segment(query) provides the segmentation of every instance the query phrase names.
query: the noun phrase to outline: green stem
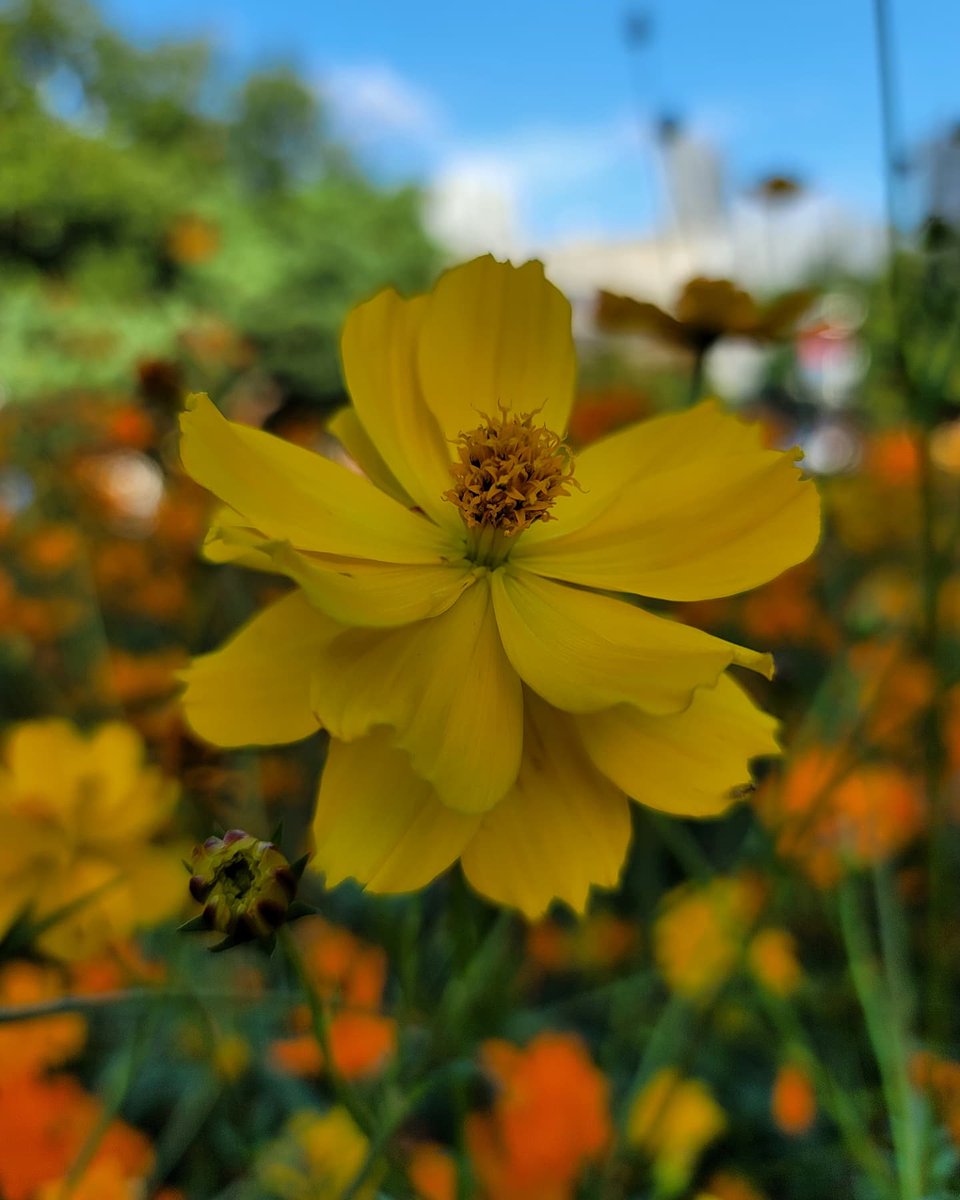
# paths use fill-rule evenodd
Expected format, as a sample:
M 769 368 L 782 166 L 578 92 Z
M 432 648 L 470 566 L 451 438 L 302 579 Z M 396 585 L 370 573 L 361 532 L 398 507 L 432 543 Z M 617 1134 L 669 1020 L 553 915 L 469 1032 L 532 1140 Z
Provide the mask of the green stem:
M 905 1148 L 905 1158 L 915 1176 L 914 1185 L 921 1196 L 924 1192 L 926 1146 L 924 1109 L 917 1104 L 909 1072 L 909 1060 L 915 1012 L 915 1006 L 908 946 L 909 941 L 895 882 L 888 864 L 877 864 L 873 871 L 883 968 L 889 997 L 891 1057 L 902 1123 L 901 1135 Z
M 817 1095 L 827 1114 L 837 1126 L 847 1152 L 873 1182 L 881 1194 L 896 1199 L 890 1165 L 870 1136 L 862 1115 L 845 1087 L 836 1082 L 810 1044 L 805 1030 L 790 1003 L 761 986 L 757 989 L 768 1017 L 780 1036 L 787 1055 L 802 1066 L 813 1082 Z
M 715 872 L 712 864 L 699 843 L 682 821 L 672 817 L 668 817 L 649 809 L 645 814 L 665 845 L 689 877 L 703 883 L 713 878 Z
M 322 1053 L 326 1075 L 336 1099 L 350 1115 L 360 1129 L 368 1138 L 375 1139 L 377 1134 L 375 1117 L 364 1102 L 338 1071 L 333 1055 L 330 1038 L 328 1016 L 322 999 L 318 994 L 296 942 L 287 925 L 282 925 L 279 931 L 279 942 L 305 996 L 310 1011 L 312 1030 Z
M 934 1042 L 942 1045 L 950 1039 L 950 1006 L 942 1001 L 949 995 L 950 977 L 948 956 L 937 952 L 954 907 L 955 891 L 949 859 L 950 846 L 946 828 L 945 797 L 941 784 L 944 756 L 940 727 L 943 687 L 942 673 L 939 668 L 939 594 L 941 566 L 935 541 L 936 495 L 929 428 L 923 427 L 918 434 L 920 525 L 921 651 L 934 673 L 934 694 L 923 724 L 923 776 L 930 816 L 930 830 L 927 842 L 929 893 L 927 912 L 927 931 L 926 1014 L 929 1033 Z
M 705 359 L 710 345 L 700 345 L 695 348 L 691 370 L 687 401 L 688 407 L 693 407 L 701 399 L 704 388 L 705 374 Z
M 889 1119 L 899 1182 L 898 1200 L 923 1200 L 923 1166 L 920 1154 L 921 1140 L 913 1120 L 914 1107 L 907 1069 L 903 1031 L 899 1024 L 900 1013 L 893 997 L 885 994 L 885 980 L 879 972 L 869 930 L 858 899 L 856 881 L 848 876 L 840 885 L 838 896 L 840 924 L 852 980 L 865 1020 L 868 1035 L 877 1064 Z

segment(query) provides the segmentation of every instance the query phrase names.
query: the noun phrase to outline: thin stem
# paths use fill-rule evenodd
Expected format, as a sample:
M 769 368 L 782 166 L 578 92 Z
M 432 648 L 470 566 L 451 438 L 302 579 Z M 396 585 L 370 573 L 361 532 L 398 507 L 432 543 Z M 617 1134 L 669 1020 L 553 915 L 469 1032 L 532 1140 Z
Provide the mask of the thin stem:
M 887 0 L 873 0 L 874 27 L 880 108 L 884 187 L 891 274 L 896 276 L 896 221 L 897 197 L 896 190 L 899 161 L 899 142 L 897 126 L 896 84 L 893 62 L 890 13 Z
M 915 1008 L 908 954 L 908 940 L 890 866 L 877 864 L 873 871 L 883 968 L 887 986 L 891 1019 L 889 1033 L 894 1083 L 898 1093 L 906 1160 L 915 1174 L 915 1186 L 921 1195 L 924 1191 L 925 1129 L 913 1118 L 922 1111 L 916 1104 L 909 1073 L 910 1040 Z
M 362 1100 L 340 1073 L 335 1062 L 330 1039 L 328 1015 L 322 999 L 318 994 L 300 951 L 287 925 L 282 925 L 279 931 L 279 941 L 304 994 L 310 1011 L 312 1030 L 322 1053 L 326 1075 L 337 1100 L 347 1111 L 362 1131 L 370 1138 L 376 1137 L 376 1123 L 373 1115 Z
M 703 394 L 705 378 L 705 361 L 709 346 L 704 344 L 697 346 L 694 352 L 687 399 L 688 407 L 692 407 L 699 402 Z
M 840 886 L 838 896 L 840 923 L 851 977 L 865 1019 L 868 1036 L 878 1068 L 892 1135 L 899 1185 L 899 1200 L 921 1200 L 923 1195 L 922 1178 L 923 1170 L 919 1154 L 919 1143 L 913 1123 L 913 1103 L 903 1055 L 902 1030 L 893 1035 L 893 1028 L 898 1022 L 898 1012 L 892 998 L 885 995 L 884 981 L 878 969 L 871 936 L 858 900 L 856 880 L 846 877 Z
M 768 1017 L 780 1036 L 788 1054 L 801 1065 L 813 1081 L 816 1092 L 826 1112 L 836 1125 L 848 1153 L 882 1193 L 895 1200 L 894 1183 L 889 1163 L 872 1139 L 862 1115 L 844 1086 L 835 1081 L 809 1042 L 806 1032 L 791 1005 L 781 997 L 760 986 L 758 992 Z

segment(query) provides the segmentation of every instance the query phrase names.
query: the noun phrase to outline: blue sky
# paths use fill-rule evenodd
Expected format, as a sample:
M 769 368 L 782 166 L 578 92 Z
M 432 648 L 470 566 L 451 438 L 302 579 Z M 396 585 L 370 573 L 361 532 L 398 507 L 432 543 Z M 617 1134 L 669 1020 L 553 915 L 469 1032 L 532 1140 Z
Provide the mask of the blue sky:
M 796 173 L 830 200 L 871 217 L 882 211 L 881 163 L 871 0 L 636 0 L 485 0 L 470 5 L 437 0 L 165 0 L 106 0 L 105 11 L 125 30 L 143 39 L 183 34 L 208 36 L 227 65 L 289 60 L 328 95 L 340 127 L 374 171 L 392 180 L 406 177 L 474 190 L 503 185 L 504 220 L 516 220 L 535 240 L 624 235 L 652 228 L 662 209 L 649 147 L 640 131 L 651 115 L 664 110 L 684 115 L 693 130 L 713 140 L 723 153 L 733 186 L 746 186 L 773 169 Z M 919 142 L 960 115 L 960 2 L 956 0 L 892 0 L 902 123 L 908 141 Z M 628 52 L 621 32 L 629 10 L 650 12 L 654 36 L 641 51 Z

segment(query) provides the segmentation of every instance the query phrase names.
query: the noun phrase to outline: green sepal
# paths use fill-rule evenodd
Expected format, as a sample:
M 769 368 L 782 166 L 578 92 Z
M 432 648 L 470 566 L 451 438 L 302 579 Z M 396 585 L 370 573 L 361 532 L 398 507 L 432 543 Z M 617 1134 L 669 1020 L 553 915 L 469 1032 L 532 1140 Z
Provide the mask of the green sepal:
M 206 932 L 210 932 L 210 927 L 201 914 L 185 922 L 177 927 L 177 932 L 186 933 L 198 932 L 202 931 Z
M 310 854 L 306 853 L 299 858 L 294 862 L 290 864 L 290 869 L 297 881 L 300 882 L 310 858 Z
M 316 907 L 299 900 L 294 900 L 288 907 L 285 914 L 284 923 L 290 923 L 302 917 L 318 914 L 320 910 Z

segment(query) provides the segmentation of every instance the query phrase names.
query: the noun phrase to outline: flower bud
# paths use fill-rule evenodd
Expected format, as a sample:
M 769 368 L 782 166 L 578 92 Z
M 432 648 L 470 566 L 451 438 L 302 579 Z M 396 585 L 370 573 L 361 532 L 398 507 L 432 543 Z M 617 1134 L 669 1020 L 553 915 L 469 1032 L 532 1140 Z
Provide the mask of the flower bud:
M 205 907 L 196 923 L 189 923 L 191 928 L 203 928 L 223 933 L 231 944 L 245 940 L 269 938 L 282 923 L 293 915 L 290 910 L 296 894 L 302 864 L 291 865 L 276 845 L 235 829 L 219 837 L 211 837 L 193 850 L 189 867 L 191 874 L 189 889 L 194 899 Z

